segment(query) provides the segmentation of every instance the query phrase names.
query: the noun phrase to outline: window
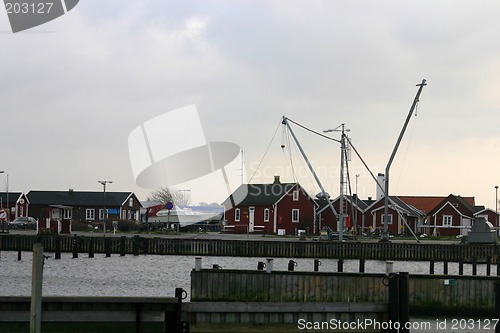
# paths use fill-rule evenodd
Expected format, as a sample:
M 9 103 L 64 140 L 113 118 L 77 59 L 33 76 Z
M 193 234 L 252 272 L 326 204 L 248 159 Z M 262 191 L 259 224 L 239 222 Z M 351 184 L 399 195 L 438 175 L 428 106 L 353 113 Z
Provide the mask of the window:
M 293 201 L 299 201 L 299 192 L 300 191 L 297 190 L 293 191 Z
M 99 209 L 99 219 L 102 220 L 105 218 L 104 213 L 104 209 Z
M 390 225 L 392 225 L 393 221 L 393 216 L 392 214 L 388 214 L 388 220 L 387 224 Z M 381 224 L 383 227 L 384 223 L 384 214 L 382 214 L 381 217 Z
M 452 215 L 443 215 L 442 225 L 445 226 L 451 226 L 452 224 Z
M 63 219 L 67 220 L 72 219 L 72 209 L 65 208 L 63 211 Z
M 269 222 L 270 216 L 270 211 L 267 207 L 265 210 L 264 208 L 264 222 Z
M 292 222 L 294 223 L 298 223 L 299 221 L 299 209 L 292 209 Z
M 94 220 L 95 218 L 95 210 L 93 209 L 86 209 L 86 220 Z
M 240 210 L 241 209 L 237 208 L 235 210 L 235 222 L 239 222 L 240 220 Z
M 134 201 L 132 197 L 130 198 L 129 199 L 129 207 L 133 207 L 134 203 Z

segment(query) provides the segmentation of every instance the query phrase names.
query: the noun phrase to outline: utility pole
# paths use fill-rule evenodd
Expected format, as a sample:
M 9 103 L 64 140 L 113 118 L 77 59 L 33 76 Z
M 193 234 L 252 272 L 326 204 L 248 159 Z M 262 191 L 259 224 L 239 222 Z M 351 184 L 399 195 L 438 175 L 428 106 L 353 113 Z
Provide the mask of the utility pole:
M 426 81 L 424 78 L 421 83 L 416 85 L 419 88 L 415 97 L 412 105 L 410 109 L 407 117 L 391 155 L 385 170 L 385 186 L 384 193 L 385 191 L 384 204 L 383 231 L 381 234 L 381 241 L 389 241 L 388 224 L 388 218 L 389 188 L 389 170 L 405 132 L 414 110 L 416 106 L 419 101 L 419 98 L 424 86 L 426 85 Z
M 103 181 L 98 181 L 102 186 L 103 184 L 103 235 L 105 235 L 106 229 L 106 219 L 108 216 L 106 209 L 106 184 L 114 182 L 107 180 L 101 180 Z
M 339 131 L 341 132 L 341 138 L 340 142 L 341 146 L 341 157 L 340 180 L 340 186 L 339 209 L 338 222 L 339 240 L 342 241 L 343 239 L 343 231 L 347 214 L 347 207 L 345 197 L 347 190 L 347 179 L 346 181 L 347 173 L 347 146 L 346 142 L 347 140 L 347 136 L 344 132 L 348 132 L 351 130 L 345 128 L 345 124 L 341 124 L 341 125 L 334 129 L 323 130 L 324 133 Z

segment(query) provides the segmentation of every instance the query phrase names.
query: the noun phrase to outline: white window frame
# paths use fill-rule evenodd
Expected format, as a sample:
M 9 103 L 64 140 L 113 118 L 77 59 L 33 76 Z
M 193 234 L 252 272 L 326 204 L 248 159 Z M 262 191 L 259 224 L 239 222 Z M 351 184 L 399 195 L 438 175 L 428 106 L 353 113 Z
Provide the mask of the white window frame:
M 93 220 L 91 221 L 95 220 L 95 209 L 86 209 L 86 220 L 88 221 Z
M 299 190 L 294 190 L 292 194 L 292 197 L 293 201 L 299 201 Z
M 63 219 L 67 220 L 72 219 L 72 209 L 70 208 L 64 208 L 63 211 Z
M 445 227 L 449 227 L 453 225 L 453 215 L 443 215 L 442 218 L 442 226 Z
M 292 209 L 291 213 L 292 217 L 292 223 L 299 223 L 300 217 L 300 209 Z
M 265 208 L 264 211 L 264 222 L 269 222 L 270 220 L 270 210 L 269 208 Z
M 386 224 L 391 225 L 393 224 L 393 216 L 392 214 L 388 214 L 388 223 Z M 381 217 L 381 224 L 383 227 L 384 223 L 384 214 L 382 214 Z
M 103 220 L 105 217 L 105 213 L 103 212 L 105 212 L 103 208 L 102 208 L 100 209 L 99 210 L 99 220 Z
M 241 212 L 240 208 L 236 208 L 234 211 L 235 215 L 234 216 L 235 222 L 240 222 L 241 218 Z

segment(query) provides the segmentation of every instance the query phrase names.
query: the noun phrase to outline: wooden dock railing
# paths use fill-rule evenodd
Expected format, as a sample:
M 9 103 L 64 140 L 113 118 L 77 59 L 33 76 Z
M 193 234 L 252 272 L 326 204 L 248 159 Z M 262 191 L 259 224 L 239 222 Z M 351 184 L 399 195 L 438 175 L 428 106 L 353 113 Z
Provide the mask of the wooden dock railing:
M 131 237 L 49 236 L 0 234 L 0 250 L 17 251 L 30 251 L 37 241 L 42 243 L 45 251 L 54 252 L 92 253 L 123 254 L 191 255 L 212 256 L 267 257 L 309 258 L 332 258 L 378 260 L 429 261 L 442 261 L 457 262 L 461 260 L 465 262 L 475 259 L 479 262 L 486 262 L 488 259 L 495 264 L 500 249 L 498 245 L 444 244 L 426 243 L 372 242 L 335 242 L 299 241 L 272 241 L 205 239 L 191 239 L 135 236 Z

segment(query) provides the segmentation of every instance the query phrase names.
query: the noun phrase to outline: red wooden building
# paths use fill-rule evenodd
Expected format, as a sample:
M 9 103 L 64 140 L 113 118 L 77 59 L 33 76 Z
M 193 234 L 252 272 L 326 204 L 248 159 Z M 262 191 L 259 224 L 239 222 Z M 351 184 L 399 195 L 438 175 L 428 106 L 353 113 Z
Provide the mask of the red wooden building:
M 313 232 L 316 203 L 298 183 L 281 183 L 279 177 L 275 177 L 274 183 L 270 184 L 243 184 L 228 198 L 224 201 L 223 205 L 225 208 L 225 230 L 231 230 L 238 233 L 255 232 L 259 232 L 282 235 L 287 234 L 295 234 L 300 230 L 304 230 L 309 233 Z

